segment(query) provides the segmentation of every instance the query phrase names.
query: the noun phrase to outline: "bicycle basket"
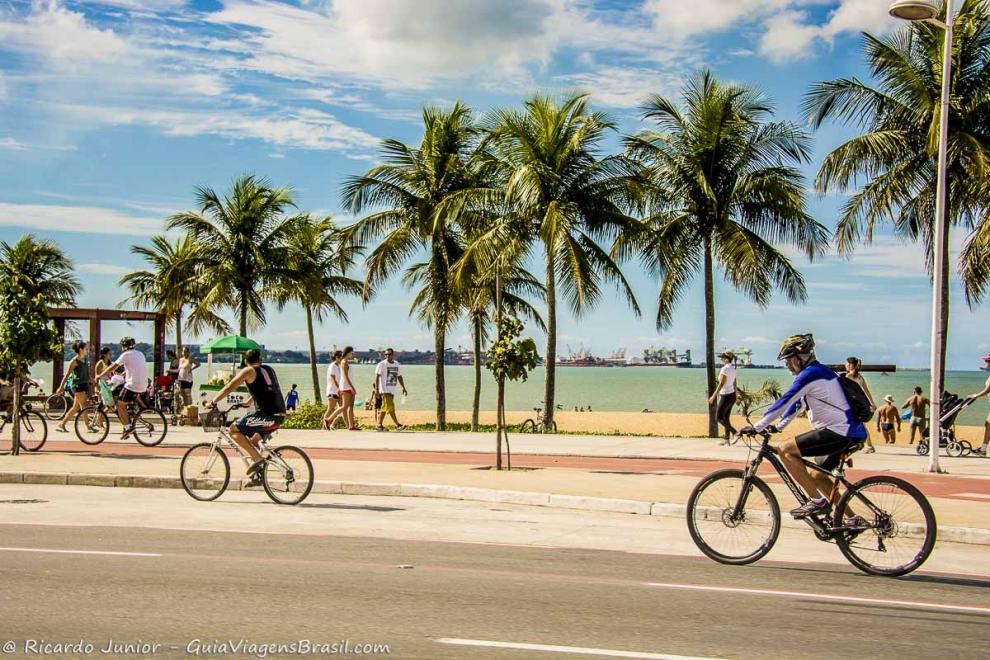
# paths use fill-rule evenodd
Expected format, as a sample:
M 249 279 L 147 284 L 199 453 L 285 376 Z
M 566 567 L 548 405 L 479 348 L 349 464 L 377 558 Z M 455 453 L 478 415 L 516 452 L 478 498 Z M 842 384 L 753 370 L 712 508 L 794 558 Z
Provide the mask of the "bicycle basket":
M 219 411 L 214 409 L 204 413 L 199 413 L 200 421 L 204 431 L 207 432 L 218 432 L 223 424 L 224 422 L 224 415 Z

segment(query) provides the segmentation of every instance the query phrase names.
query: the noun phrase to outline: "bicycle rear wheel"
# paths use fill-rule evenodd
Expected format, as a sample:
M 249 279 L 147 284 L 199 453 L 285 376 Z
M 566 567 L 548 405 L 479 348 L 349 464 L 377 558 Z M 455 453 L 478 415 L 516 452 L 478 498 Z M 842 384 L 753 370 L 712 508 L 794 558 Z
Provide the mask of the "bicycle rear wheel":
M 184 455 L 180 467 L 180 478 L 184 489 L 193 498 L 200 501 L 211 501 L 217 499 L 226 489 L 229 484 L 230 476 L 230 468 L 229 461 L 221 449 L 213 443 L 201 443 L 191 447 Z
M 78 413 L 74 422 L 74 427 L 75 433 L 78 439 L 85 444 L 90 445 L 96 445 L 102 443 L 106 438 L 109 432 L 109 420 L 105 412 L 97 407 L 92 406 L 83 409 Z
M 312 464 L 308 456 L 299 448 L 292 446 L 282 446 L 272 450 L 265 464 L 262 475 L 264 488 L 269 497 L 275 502 L 280 504 L 293 505 L 300 503 L 307 497 L 313 487 L 314 473 Z
M 555 421 L 551 421 L 549 425 L 544 425 L 544 433 L 557 433 L 557 425 Z
M 167 430 L 167 423 L 165 418 L 161 411 L 153 408 L 146 408 L 139 411 L 132 419 L 132 424 L 134 428 L 133 433 L 138 442 L 143 445 L 149 447 L 158 445 L 164 440 Z
M 757 561 L 771 550 L 778 536 L 781 522 L 779 507 L 776 498 L 766 483 L 757 477 L 744 478 L 744 471 L 739 469 L 725 469 L 708 474 L 692 491 L 687 504 L 687 522 L 690 535 L 700 550 L 711 559 L 724 564 L 742 565 Z M 738 514 L 734 514 L 738 502 L 744 493 L 743 504 Z
M 34 411 L 22 410 L 20 414 L 20 433 L 19 444 L 20 448 L 28 452 L 36 452 L 40 450 L 47 440 L 47 424 L 44 417 L 40 414 Z
M 536 428 L 535 422 L 531 419 L 527 419 L 521 424 L 519 432 L 522 433 L 531 433 L 535 432 Z
M 54 394 L 45 399 L 44 416 L 53 421 L 61 420 L 64 416 L 69 407 L 68 399 L 63 395 Z
M 924 563 L 934 547 L 937 531 L 935 515 L 929 503 L 922 493 L 910 483 L 896 477 L 876 475 L 859 481 L 842 496 L 836 508 L 833 525 L 841 528 L 846 505 L 851 505 L 854 513 L 865 519 L 866 523 L 856 534 L 842 533 L 836 536 L 836 542 L 843 555 L 857 568 L 871 575 L 897 576 L 906 574 L 916 569 Z

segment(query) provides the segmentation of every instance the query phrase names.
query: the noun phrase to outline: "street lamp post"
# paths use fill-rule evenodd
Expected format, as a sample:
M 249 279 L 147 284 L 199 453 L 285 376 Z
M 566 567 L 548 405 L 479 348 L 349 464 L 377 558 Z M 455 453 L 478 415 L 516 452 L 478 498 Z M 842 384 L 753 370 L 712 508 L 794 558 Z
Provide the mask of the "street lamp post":
M 946 304 L 943 292 L 945 277 L 943 270 L 947 223 L 946 215 L 947 193 L 947 146 L 953 34 L 953 0 L 946 0 L 946 15 L 944 23 L 938 20 L 939 8 L 934 0 L 898 0 L 890 5 L 889 12 L 894 17 L 911 21 L 926 21 L 937 25 L 945 31 L 941 96 L 940 124 L 938 150 L 933 279 L 933 294 L 931 348 L 931 380 L 930 384 L 932 420 L 929 438 L 929 472 L 940 472 L 939 459 L 942 365 L 940 352 L 946 330 L 943 321 L 943 310 Z

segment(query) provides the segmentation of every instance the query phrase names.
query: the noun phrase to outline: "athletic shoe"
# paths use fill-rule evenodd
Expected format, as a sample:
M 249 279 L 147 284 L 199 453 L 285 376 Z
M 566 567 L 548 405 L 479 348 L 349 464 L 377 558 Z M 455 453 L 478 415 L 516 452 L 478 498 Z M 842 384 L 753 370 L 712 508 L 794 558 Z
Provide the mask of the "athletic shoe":
M 985 446 L 981 446 L 973 449 L 972 452 L 974 454 L 985 456 L 987 455 L 987 449 Z
M 716 444 L 718 444 L 718 446 L 725 446 L 729 445 L 728 440 L 723 440 Z
M 397 432 L 398 431 L 404 431 L 406 430 L 406 426 L 401 424 L 396 427 Z
M 247 482 L 243 483 L 243 488 L 254 488 L 263 487 L 263 481 L 261 472 L 256 472 L 251 475 Z
M 247 476 L 252 477 L 256 476 L 265 464 L 265 459 L 261 459 L 250 466 L 247 470 Z
M 869 454 L 872 453 L 876 453 L 876 451 L 874 447 L 868 447 L 865 452 L 865 453 Z
M 790 511 L 790 514 L 796 519 L 800 520 L 817 513 L 821 513 L 827 511 L 829 507 L 828 501 L 824 498 L 811 499 L 801 506 Z
M 846 532 L 848 540 L 853 540 L 869 528 L 869 523 L 862 517 L 858 515 L 853 516 L 845 519 L 843 523 L 843 530 Z

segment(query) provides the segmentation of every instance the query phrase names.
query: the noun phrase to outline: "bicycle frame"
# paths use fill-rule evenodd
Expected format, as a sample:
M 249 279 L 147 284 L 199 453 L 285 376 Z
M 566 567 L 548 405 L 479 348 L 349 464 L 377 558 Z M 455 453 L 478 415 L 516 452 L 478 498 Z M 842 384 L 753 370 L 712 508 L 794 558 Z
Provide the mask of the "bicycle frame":
M 246 453 L 233 439 L 228 430 L 229 424 L 225 414 L 216 438 L 213 443 L 213 449 L 217 451 L 223 451 L 224 444 L 231 447 L 247 468 L 252 464 Z M 264 455 L 265 460 L 273 463 L 283 471 L 291 472 L 292 468 L 277 454 L 271 451 L 269 445 L 271 434 L 260 434 L 261 438 L 258 447 L 259 451 Z M 215 458 L 211 458 L 206 467 L 208 471 L 212 466 Z

